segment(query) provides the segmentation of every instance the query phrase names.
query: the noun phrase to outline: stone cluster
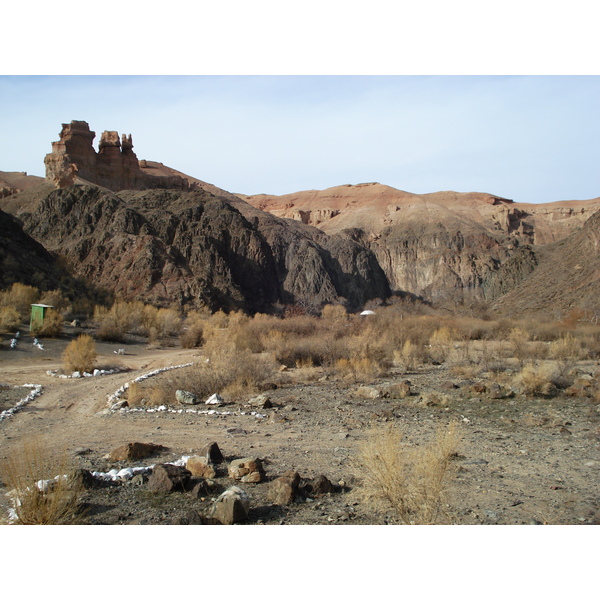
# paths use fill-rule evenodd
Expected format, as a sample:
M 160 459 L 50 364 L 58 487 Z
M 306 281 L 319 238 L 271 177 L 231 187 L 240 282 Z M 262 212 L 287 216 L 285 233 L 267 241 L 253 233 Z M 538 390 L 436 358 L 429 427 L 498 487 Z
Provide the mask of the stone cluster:
M 162 176 L 150 175 L 143 172 L 133 148 L 132 136 L 123 134 L 121 139 L 117 131 L 104 131 L 100 139 L 98 153 L 93 146 L 93 141 L 96 135 L 85 121 L 71 121 L 70 125 L 63 123 L 59 141 L 52 142 L 52 152 L 46 155 L 44 161 L 46 169 L 46 178 L 60 189 L 74 184 L 78 179 L 116 191 L 128 189 L 174 189 L 189 190 L 192 186 L 186 179 L 176 176 Z

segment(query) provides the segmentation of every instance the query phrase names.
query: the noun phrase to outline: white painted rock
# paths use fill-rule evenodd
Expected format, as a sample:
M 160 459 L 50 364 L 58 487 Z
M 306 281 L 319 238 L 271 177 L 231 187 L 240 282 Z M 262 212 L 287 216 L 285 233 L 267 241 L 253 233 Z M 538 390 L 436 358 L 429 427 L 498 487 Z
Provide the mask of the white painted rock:
M 224 400 L 221 396 L 217 394 L 214 394 L 208 398 L 205 403 L 205 404 L 210 405 L 220 405 L 225 404 Z

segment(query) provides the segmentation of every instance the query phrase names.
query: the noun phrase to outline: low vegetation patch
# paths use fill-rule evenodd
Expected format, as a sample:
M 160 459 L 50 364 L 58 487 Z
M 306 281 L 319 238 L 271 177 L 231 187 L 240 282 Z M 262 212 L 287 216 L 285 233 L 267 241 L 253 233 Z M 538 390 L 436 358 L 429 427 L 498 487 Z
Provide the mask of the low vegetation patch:
M 25 443 L 0 463 L 0 477 L 8 489 L 13 505 L 13 519 L 16 524 L 33 525 L 53 525 L 76 524 L 81 522 L 80 499 L 83 489 L 83 482 L 76 474 L 75 470 L 66 458 L 66 453 L 62 453 L 57 459 L 47 452 L 46 447 L 38 438 Z
M 63 354 L 63 361 L 66 371 L 71 372 L 79 371 L 81 373 L 86 372 L 90 373 L 94 371 L 97 355 L 95 342 L 93 338 L 87 334 L 83 334 L 68 344 Z
M 460 438 L 458 425 L 452 422 L 447 428 L 438 430 L 434 439 L 427 444 L 417 447 L 406 443 L 404 433 L 401 429 L 394 427 L 373 430 L 361 448 L 357 464 L 357 474 L 361 482 L 362 493 L 366 502 L 381 508 L 392 508 L 398 517 L 404 524 L 433 524 L 448 519 L 443 509 L 452 475 L 452 458 L 456 453 Z

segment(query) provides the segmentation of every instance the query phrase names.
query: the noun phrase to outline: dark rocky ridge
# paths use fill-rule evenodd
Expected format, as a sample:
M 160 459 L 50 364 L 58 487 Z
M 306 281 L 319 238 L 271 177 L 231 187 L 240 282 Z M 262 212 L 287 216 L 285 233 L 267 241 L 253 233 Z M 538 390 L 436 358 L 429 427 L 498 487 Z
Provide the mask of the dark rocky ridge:
M 154 190 L 113 192 L 93 185 L 77 185 L 53 191 L 41 198 L 31 212 L 21 213 L 27 232 L 51 251 L 65 255 L 75 267 L 78 274 L 126 299 L 138 299 L 164 305 L 174 303 L 185 306 L 268 311 L 275 303 L 316 305 L 344 300 L 354 309 L 374 297 L 386 297 L 390 294 L 386 279 L 373 254 L 361 245 L 340 236 L 329 236 L 311 227 L 277 218 L 250 207 L 245 216 L 230 203 L 202 189 L 189 192 L 174 190 Z

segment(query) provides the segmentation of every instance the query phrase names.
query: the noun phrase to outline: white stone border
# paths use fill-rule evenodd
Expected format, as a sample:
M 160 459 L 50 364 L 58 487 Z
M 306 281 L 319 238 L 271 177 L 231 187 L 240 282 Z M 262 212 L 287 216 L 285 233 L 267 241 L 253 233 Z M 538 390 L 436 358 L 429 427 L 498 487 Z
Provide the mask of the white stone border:
M 119 373 L 128 371 L 128 368 L 116 368 L 108 370 L 100 369 L 96 369 L 91 373 L 75 371 L 71 375 L 63 374 L 59 374 L 57 370 L 50 370 L 46 371 L 46 374 L 51 377 L 72 379 L 76 379 L 84 377 L 94 377 Z
M 129 413 L 132 412 L 142 412 L 146 413 L 165 412 L 177 414 L 184 414 L 190 413 L 204 415 L 220 415 L 224 416 L 233 415 L 249 415 L 261 419 L 267 416 L 255 411 L 247 412 L 241 411 L 237 412 L 231 411 L 219 411 L 212 409 L 199 410 L 193 409 L 175 409 L 162 405 L 155 408 L 144 408 L 114 407 L 116 405 L 132 383 L 136 383 L 142 381 L 166 371 L 192 366 L 196 363 L 190 363 L 157 369 L 146 374 L 139 376 L 130 382 L 126 383 L 113 393 L 107 396 L 109 405 L 111 412 Z
M 23 407 L 38 396 L 42 394 L 42 386 L 38 384 L 23 384 L 14 386 L 15 387 L 33 388 L 33 391 L 29 393 L 26 397 L 20 400 L 12 407 L 0 413 L 0 422 L 12 416 L 16 413 L 20 411 Z

